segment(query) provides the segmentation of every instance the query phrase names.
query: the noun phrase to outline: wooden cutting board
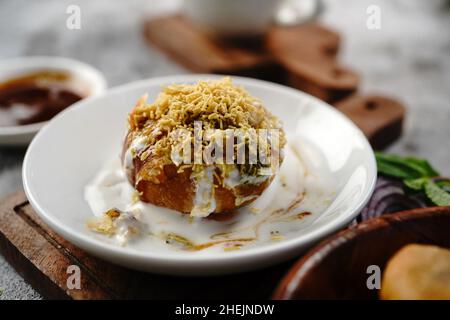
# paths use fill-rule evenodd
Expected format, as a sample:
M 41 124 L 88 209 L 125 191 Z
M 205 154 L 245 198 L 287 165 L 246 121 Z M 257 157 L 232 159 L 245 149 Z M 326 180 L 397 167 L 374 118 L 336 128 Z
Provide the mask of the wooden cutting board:
M 177 277 L 157 275 L 129 270 L 112 264 L 92 256 L 79 249 L 59 236 L 43 223 L 33 210 L 22 191 L 7 197 L 0 205 L 0 252 L 25 280 L 33 286 L 44 298 L 55 299 L 212 299 L 224 298 L 247 299 L 266 299 L 270 297 L 277 284 L 293 262 L 288 262 L 270 268 L 242 274 L 216 277 Z M 81 281 L 80 289 L 68 289 L 67 282 L 69 275 L 67 271 L 72 264 L 80 267 Z
M 340 63 L 336 56 L 340 45 L 340 38 L 338 34 L 330 29 L 315 23 L 292 27 L 272 27 L 264 38 L 224 39 L 212 36 L 187 19 L 180 15 L 152 18 L 145 23 L 144 30 L 144 36 L 151 45 L 158 48 L 172 59 L 193 72 L 222 74 L 246 76 L 278 82 L 297 88 L 314 95 L 327 102 L 332 103 L 356 92 L 359 82 L 358 74 Z
M 292 261 L 269 268 L 241 274 L 216 277 L 172 277 L 132 271 L 109 263 L 88 254 L 62 238 L 49 228 L 36 214 L 27 200 L 24 193 L 20 191 L 0 202 L 0 251 L 14 268 L 45 298 L 99 299 L 132 298 L 146 299 L 195 298 L 200 299 L 225 298 L 229 297 L 246 299 L 269 298 L 279 281 L 291 265 Z M 404 110 L 402 106 L 391 100 L 376 96 L 352 96 L 336 106 L 349 116 L 362 130 L 373 144 L 378 147 L 387 146 L 400 131 Z M 68 289 L 67 282 L 69 276 L 68 267 L 72 265 L 79 266 L 81 273 L 81 289 Z

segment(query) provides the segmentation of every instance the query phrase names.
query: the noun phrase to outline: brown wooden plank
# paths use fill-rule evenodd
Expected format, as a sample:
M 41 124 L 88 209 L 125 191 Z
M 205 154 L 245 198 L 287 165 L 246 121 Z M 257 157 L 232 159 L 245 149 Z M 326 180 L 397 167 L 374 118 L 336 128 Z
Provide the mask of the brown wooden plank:
M 60 246 L 60 250 L 65 254 L 70 256 L 75 265 L 83 266 L 83 272 L 88 274 L 90 278 L 102 284 L 107 290 L 111 297 L 128 296 L 128 291 L 132 291 L 137 284 L 135 279 L 129 270 L 89 255 L 60 236 L 45 224 L 38 216 L 29 203 L 25 203 L 23 206 L 16 207 L 15 211 L 26 221 L 30 224 L 34 225 L 39 232 L 57 247 Z M 120 274 L 121 281 L 117 281 L 117 277 Z
M 405 108 L 401 103 L 393 99 L 379 95 L 369 95 L 365 96 L 359 95 L 354 95 L 335 104 L 336 107 L 350 118 L 363 132 L 368 138 L 374 149 L 383 149 L 400 137 L 402 133 L 403 121 L 405 114 Z
M 313 95 L 325 101 L 332 103 L 345 97 L 353 93 L 357 90 L 359 79 L 358 75 L 353 71 L 348 68 L 341 65 L 336 58 L 339 47 L 340 39 L 338 34 L 329 29 L 317 24 L 308 24 L 295 27 L 273 27 L 269 32 L 267 36 L 267 46 L 268 50 L 273 56 L 286 70 L 288 74 L 287 84 Z
M 181 16 L 167 16 L 152 19 L 147 21 L 144 26 L 144 36 L 151 44 L 157 47 L 168 55 L 174 60 L 193 71 L 203 73 L 212 73 L 242 75 L 259 75 L 264 77 L 266 72 L 275 72 L 276 68 L 271 57 L 263 51 L 246 47 L 244 48 L 237 44 L 209 37 L 196 26 Z
M 77 264 L 77 262 L 71 255 L 66 253 L 64 247 L 59 247 L 60 244 L 49 237 L 37 226 L 23 219 L 15 210 L 20 210 L 20 206 L 29 205 L 22 191 L 8 198 L 3 202 L 0 208 L 0 250 L 5 257 L 24 278 L 43 295 L 49 298 L 62 298 L 71 297 L 77 299 L 102 299 L 111 297 L 111 294 L 104 289 L 97 281 L 93 281 L 90 277 L 88 273 L 84 272 L 81 278 L 81 286 L 84 290 L 69 290 L 66 285 L 67 277 L 67 267 L 71 265 Z

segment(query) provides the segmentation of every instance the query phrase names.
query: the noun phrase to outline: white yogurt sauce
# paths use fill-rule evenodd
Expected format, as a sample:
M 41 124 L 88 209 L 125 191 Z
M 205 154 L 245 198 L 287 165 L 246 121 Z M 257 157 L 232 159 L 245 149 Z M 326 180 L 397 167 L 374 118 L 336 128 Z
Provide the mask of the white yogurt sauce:
M 216 209 L 216 202 L 214 194 L 214 179 L 213 175 L 215 168 L 214 166 L 209 166 L 200 172 L 191 175 L 191 179 L 195 180 L 195 195 L 193 203 L 193 208 L 190 214 L 193 217 L 205 217 L 207 216 Z
M 106 164 L 94 179 L 85 187 L 85 198 L 95 215 L 99 217 L 113 207 L 131 214 L 141 223 L 145 232 L 141 232 L 134 241 L 128 241 L 127 246 L 137 251 L 161 251 L 173 250 L 190 254 L 201 254 L 205 252 L 242 249 L 292 237 L 319 217 L 334 199 L 336 187 L 332 175 L 320 154 L 305 142 L 300 143 L 298 139 L 291 139 L 297 143 L 288 143 L 285 148 L 285 158 L 280 170 L 269 187 L 252 203 L 237 210 L 225 220 L 219 221 L 198 217 L 193 217 L 165 208 L 159 207 L 136 200 L 136 191 L 129 183 L 118 158 Z M 311 155 L 314 160 L 314 166 L 303 160 L 300 155 L 306 158 L 311 151 L 318 154 Z M 205 177 L 205 184 L 200 183 L 198 195 L 204 194 L 209 186 Z M 118 243 L 117 238 L 109 238 L 98 233 L 97 236 L 107 241 Z M 214 206 L 214 203 L 208 203 L 199 198 L 196 205 Z M 233 186 L 237 177 L 230 175 L 228 183 Z
M 147 144 L 146 145 L 147 140 L 146 137 L 142 136 L 138 136 L 133 139 L 129 147 L 125 153 L 124 158 L 124 169 L 127 174 L 131 174 L 131 169 L 132 171 L 134 167 L 133 160 L 135 157 L 135 155 L 137 155 L 146 148 Z

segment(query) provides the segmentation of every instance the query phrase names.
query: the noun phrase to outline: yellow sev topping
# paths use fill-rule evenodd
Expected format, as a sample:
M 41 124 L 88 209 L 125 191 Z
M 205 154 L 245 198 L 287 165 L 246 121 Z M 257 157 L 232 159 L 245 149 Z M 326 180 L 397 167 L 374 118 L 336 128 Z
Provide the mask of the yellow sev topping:
M 129 115 L 128 121 L 130 133 L 128 139 L 132 140 L 137 137 L 145 137 L 148 148 L 138 156 L 144 161 L 151 153 L 152 157 L 152 170 L 145 175 L 156 176 L 159 170 L 154 170 L 156 163 L 161 169 L 166 164 L 172 163 L 170 156 L 171 148 L 176 142 L 170 132 L 179 129 L 186 129 L 193 132 L 194 128 L 194 121 L 202 121 L 203 130 L 212 129 L 281 129 L 281 125 L 276 117 L 266 110 L 258 99 L 252 96 L 242 87 L 233 85 L 231 78 L 227 77 L 220 80 L 206 81 L 200 81 L 194 84 L 175 84 L 165 87 L 153 103 L 146 104 L 147 96 L 143 96 Z M 280 130 L 280 149 L 285 145 L 285 139 L 282 130 Z M 140 177 L 147 180 L 153 177 Z

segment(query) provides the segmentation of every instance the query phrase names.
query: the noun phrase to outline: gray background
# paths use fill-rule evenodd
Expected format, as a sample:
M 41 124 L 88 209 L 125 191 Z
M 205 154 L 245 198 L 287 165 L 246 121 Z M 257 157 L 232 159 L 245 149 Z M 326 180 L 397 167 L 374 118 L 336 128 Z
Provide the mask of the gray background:
M 445 175 L 450 175 L 449 149 L 450 125 L 450 10 L 449 0 L 326 0 L 326 10 L 321 19 L 326 24 L 340 31 L 344 38 L 341 60 L 362 74 L 362 90 L 366 92 L 377 92 L 397 97 L 408 106 L 408 114 L 403 138 L 389 149 L 394 152 L 402 154 L 412 154 L 428 158 Z M 157 51 L 147 46 L 142 37 L 142 22 L 145 17 L 176 9 L 180 1 L 135 0 L 131 1 L 93 0 L 75 1 L 48 0 L 44 1 L 0 0 L 0 58 L 33 55 L 57 55 L 75 58 L 93 65 L 103 72 L 110 87 L 136 80 L 161 75 L 188 73 L 184 69 L 174 64 Z M 21 188 L 21 164 L 25 150 L 0 147 L 0 198 Z M 37 299 L 41 298 L 0 256 L 0 299 Z M 66 25 L 66 7 L 71 4 L 80 5 L 82 30 L 67 30 Z M 366 26 L 366 9 L 373 3 L 381 8 L 381 30 L 368 30 Z

